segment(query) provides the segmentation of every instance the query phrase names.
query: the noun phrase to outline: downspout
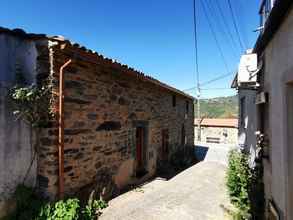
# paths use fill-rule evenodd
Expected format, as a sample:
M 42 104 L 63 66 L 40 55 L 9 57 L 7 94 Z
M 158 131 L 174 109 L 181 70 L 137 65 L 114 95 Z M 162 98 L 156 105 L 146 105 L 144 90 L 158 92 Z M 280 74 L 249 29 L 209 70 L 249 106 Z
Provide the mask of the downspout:
M 63 199 L 64 197 L 64 97 L 63 93 L 64 89 L 64 73 L 63 71 L 65 67 L 69 65 L 72 61 L 70 58 L 69 60 L 60 67 L 59 76 L 59 126 L 58 131 L 59 129 L 58 140 L 58 151 L 59 171 L 59 190 L 58 188 L 59 199 Z

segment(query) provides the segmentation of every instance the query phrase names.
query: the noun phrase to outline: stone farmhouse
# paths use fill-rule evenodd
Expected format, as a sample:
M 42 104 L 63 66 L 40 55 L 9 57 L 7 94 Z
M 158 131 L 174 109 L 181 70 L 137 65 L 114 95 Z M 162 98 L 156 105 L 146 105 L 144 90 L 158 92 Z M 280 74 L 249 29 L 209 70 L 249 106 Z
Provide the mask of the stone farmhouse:
M 247 55 L 252 53 L 257 54 L 258 62 L 258 68 L 255 80 L 253 75 L 246 83 L 241 82 L 238 74 L 231 85 L 239 90 L 239 104 L 240 116 L 239 139 L 242 144 L 243 149 L 250 153 L 252 166 L 261 163 L 263 167 L 263 177 L 265 196 L 265 219 L 283 219 L 289 220 L 293 219 L 293 165 L 292 161 L 293 155 L 292 115 L 293 109 L 293 64 L 292 60 L 293 52 L 293 5 L 291 0 L 263 0 L 260 9 L 261 25 L 261 30 L 253 51 L 248 51 Z
M 18 29 L 13 30 L 0 28 L 0 90 L 0 168 L 0 208 L 22 180 L 30 167 L 28 178 L 24 179 L 27 185 L 35 186 L 42 195 L 51 199 L 86 192 L 95 189 L 111 196 L 115 194 L 128 185 L 140 183 L 151 177 L 156 173 L 158 166 L 166 161 L 178 151 L 183 151 L 194 145 L 194 120 L 193 97 L 140 72 L 107 58 L 59 36 L 51 37 L 40 34 L 30 34 Z M 15 121 L 7 95 L 7 90 L 15 85 L 16 73 L 19 69 L 28 84 L 34 84 L 38 86 L 48 82 L 51 90 L 48 98 L 49 108 L 54 114 L 49 123 L 39 129 L 38 134 L 22 121 Z M 35 149 L 31 147 L 30 142 L 34 143 L 39 140 L 37 157 L 33 157 Z
M 200 131 L 201 142 L 209 143 L 224 144 L 228 144 L 237 145 L 238 141 L 238 119 L 232 118 L 222 118 L 224 119 L 216 118 L 202 118 L 200 124 Z M 198 129 L 197 125 L 198 121 L 199 120 L 195 119 L 195 137 L 197 137 L 197 133 Z

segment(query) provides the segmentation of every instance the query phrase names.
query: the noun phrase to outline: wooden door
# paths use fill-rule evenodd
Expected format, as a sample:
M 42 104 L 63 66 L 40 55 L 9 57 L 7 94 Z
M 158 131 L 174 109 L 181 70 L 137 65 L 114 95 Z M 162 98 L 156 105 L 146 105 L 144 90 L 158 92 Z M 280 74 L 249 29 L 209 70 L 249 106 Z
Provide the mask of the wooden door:
M 164 160 L 168 160 L 169 148 L 169 134 L 168 129 L 164 129 L 162 132 L 162 153 L 161 158 Z
M 144 148 L 144 128 L 142 127 L 137 127 L 136 130 L 136 158 L 137 170 L 140 170 L 144 169 L 144 154 L 143 156 Z

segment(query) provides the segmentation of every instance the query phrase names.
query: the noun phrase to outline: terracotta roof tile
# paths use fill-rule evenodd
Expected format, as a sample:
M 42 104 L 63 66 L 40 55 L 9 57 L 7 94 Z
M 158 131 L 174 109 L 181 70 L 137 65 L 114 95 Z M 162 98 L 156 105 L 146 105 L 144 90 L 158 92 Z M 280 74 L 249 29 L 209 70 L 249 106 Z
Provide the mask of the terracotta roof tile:
M 201 122 L 201 126 L 206 127 L 229 127 L 238 128 L 238 119 L 234 118 L 220 119 L 214 118 L 216 119 L 210 118 L 203 118 Z M 196 126 L 197 122 L 197 119 L 195 119 L 194 123 Z
M 135 76 L 140 79 L 144 81 L 147 81 L 161 87 L 173 92 L 189 98 L 194 100 L 195 98 L 190 95 L 185 93 L 182 91 L 168 85 L 152 77 L 130 67 L 126 65 L 122 64 L 115 60 L 107 58 L 102 55 L 83 46 L 77 43 L 71 41 L 62 36 L 49 36 L 44 34 L 40 34 L 26 33 L 24 30 L 20 29 L 9 29 L 1 27 L 0 28 L 0 34 L 4 33 L 12 35 L 23 38 L 35 40 L 36 39 L 46 39 L 54 41 L 63 42 L 88 54 L 94 55 L 96 59 L 101 59 L 106 62 L 109 62 L 110 64 L 117 65 L 128 72 L 130 72 Z

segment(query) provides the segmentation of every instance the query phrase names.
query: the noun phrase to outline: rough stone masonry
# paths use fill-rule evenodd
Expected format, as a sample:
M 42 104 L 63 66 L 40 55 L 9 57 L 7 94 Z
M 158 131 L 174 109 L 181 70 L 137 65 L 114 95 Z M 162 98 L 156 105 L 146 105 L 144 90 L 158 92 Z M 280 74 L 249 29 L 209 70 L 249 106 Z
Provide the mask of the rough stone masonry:
M 30 41 L 34 41 L 38 52 L 37 61 L 37 79 L 41 81 L 49 78 L 53 88 L 52 90 L 51 107 L 56 116 L 47 128 L 43 128 L 41 134 L 41 143 L 38 160 L 38 188 L 43 195 L 52 199 L 56 198 L 58 190 L 58 104 L 59 69 L 68 59 L 72 59 L 72 63 L 65 69 L 65 83 L 64 98 L 65 102 L 64 155 L 64 160 L 65 195 L 71 195 L 86 192 L 95 188 L 99 191 L 105 187 L 107 195 L 113 195 L 125 186 L 143 181 L 154 175 L 159 164 L 169 158 L 176 152 L 192 146 L 194 142 L 194 132 L 193 123 L 194 119 L 193 98 L 182 92 L 134 70 L 95 53 L 61 38 L 47 37 L 29 37 Z

